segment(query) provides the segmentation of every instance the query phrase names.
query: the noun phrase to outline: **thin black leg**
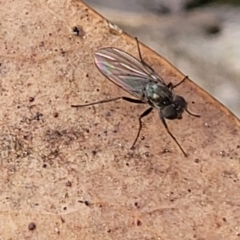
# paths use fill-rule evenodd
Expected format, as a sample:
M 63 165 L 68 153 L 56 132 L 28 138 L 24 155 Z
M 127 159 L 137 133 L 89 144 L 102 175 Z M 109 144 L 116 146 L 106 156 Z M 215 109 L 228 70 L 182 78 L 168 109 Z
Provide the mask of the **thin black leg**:
M 185 76 L 180 82 L 174 85 L 171 83 L 171 82 L 167 84 L 167 87 L 172 90 L 173 89 L 175 88 L 184 82 L 188 77 L 189 76 Z
M 140 48 L 139 42 L 137 37 L 135 37 L 135 39 L 137 43 L 138 52 L 141 63 L 153 73 L 155 73 L 154 69 L 150 66 L 144 61 L 141 53 Z
M 168 128 L 167 124 L 163 116 L 162 115 L 161 111 L 160 110 L 159 115 L 161 120 L 165 128 L 168 133 L 172 138 L 178 146 L 186 158 L 187 156 L 187 154 L 186 153 L 181 146 L 177 140 L 174 136 L 170 131 Z
M 184 82 L 188 77 L 189 76 L 186 76 L 178 83 L 174 85 L 172 83 L 171 86 L 172 84 L 171 89 L 173 89 L 175 88 Z
M 137 135 L 131 147 L 131 149 L 133 149 L 135 144 L 136 144 L 137 141 L 139 137 L 142 127 L 142 123 L 141 119 L 149 114 L 153 109 L 151 106 L 150 108 L 149 108 L 146 110 L 140 115 L 138 121 L 139 119 L 139 127 Z
M 145 62 L 142 57 L 140 49 L 139 42 L 137 37 L 135 37 L 135 39 L 137 43 L 137 45 L 139 57 L 141 61 L 141 62 L 145 63 Z
M 90 106 L 94 105 L 104 103 L 120 100 L 120 99 L 123 100 L 134 103 L 143 104 L 145 104 L 145 102 L 141 101 L 143 100 L 129 98 L 127 97 L 118 97 L 114 98 L 102 100 L 95 102 L 79 105 L 71 105 L 71 107 L 77 107 L 75 108 L 82 107 Z

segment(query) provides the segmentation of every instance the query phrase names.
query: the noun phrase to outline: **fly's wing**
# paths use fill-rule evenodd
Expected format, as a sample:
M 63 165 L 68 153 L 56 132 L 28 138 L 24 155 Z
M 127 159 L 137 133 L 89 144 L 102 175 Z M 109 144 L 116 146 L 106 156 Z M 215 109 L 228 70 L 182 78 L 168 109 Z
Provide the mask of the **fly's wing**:
M 146 85 L 149 81 L 161 83 L 166 86 L 164 82 L 153 70 L 153 69 L 144 62 L 139 61 L 139 60 L 127 53 L 119 49 L 115 48 L 103 48 L 96 51 L 94 55 L 95 64 L 101 73 L 113 82 L 131 94 L 138 98 L 143 98 L 144 96 L 143 91 Z

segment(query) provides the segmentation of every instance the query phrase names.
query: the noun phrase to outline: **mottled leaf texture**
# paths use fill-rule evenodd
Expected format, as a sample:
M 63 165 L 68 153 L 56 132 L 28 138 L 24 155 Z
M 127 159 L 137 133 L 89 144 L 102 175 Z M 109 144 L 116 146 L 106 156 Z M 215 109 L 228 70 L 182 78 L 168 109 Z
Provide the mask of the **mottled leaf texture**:
M 72 104 L 89 102 L 121 96 L 131 97 L 128 93 L 106 79 L 95 66 L 93 55 L 96 50 L 110 47 L 120 49 L 139 59 L 135 39 L 120 30 L 108 21 L 80 1 L 41 1 L 1 1 L 0 6 L 0 103 L 0 156 L 1 160 L 0 189 L 1 194 L 0 233 L 1 239 L 95 239 L 176 240 L 205 239 L 228 240 L 237 239 L 239 235 L 240 145 L 240 133 L 239 120 L 228 110 L 202 89 L 189 79 L 174 89 L 174 93 L 184 97 L 191 112 L 201 115 L 199 119 L 184 113 L 182 119 L 166 122 L 188 155 L 186 159 L 169 136 L 159 120 L 158 112 L 154 110 L 149 116 L 143 119 L 143 128 L 134 150 L 129 150 L 137 131 L 139 115 L 145 110 L 145 106 L 122 101 L 112 102 L 84 108 L 71 108 Z M 181 73 L 166 60 L 142 44 L 140 44 L 143 59 L 167 83 L 178 84 L 188 73 Z

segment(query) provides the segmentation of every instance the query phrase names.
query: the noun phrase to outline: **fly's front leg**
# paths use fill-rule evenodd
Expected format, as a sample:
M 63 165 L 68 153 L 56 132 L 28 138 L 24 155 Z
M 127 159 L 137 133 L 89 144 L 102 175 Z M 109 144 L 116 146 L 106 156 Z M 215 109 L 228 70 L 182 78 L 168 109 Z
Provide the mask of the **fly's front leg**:
M 178 146 L 186 158 L 187 156 L 187 155 L 185 151 L 183 149 L 180 144 L 175 137 L 170 131 L 168 127 L 164 117 L 163 116 L 161 111 L 160 110 L 159 115 L 160 119 L 162 122 L 165 128 L 168 133 Z
M 131 147 L 131 149 L 133 149 L 135 144 L 136 144 L 137 141 L 139 137 L 142 127 L 142 121 L 141 121 L 143 117 L 147 116 L 153 109 L 151 106 L 150 108 L 149 108 L 146 110 L 140 115 L 138 121 L 139 119 L 139 127 L 137 135 L 135 138 L 135 139 Z
M 167 84 L 167 87 L 172 90 L 173 89 L 175 88 L 184 82 L 188 77 L 189 76 L 185 76 L 180 82 L 174 85 L 173 86 L 173 82 L 172 84 L 171 82 Z

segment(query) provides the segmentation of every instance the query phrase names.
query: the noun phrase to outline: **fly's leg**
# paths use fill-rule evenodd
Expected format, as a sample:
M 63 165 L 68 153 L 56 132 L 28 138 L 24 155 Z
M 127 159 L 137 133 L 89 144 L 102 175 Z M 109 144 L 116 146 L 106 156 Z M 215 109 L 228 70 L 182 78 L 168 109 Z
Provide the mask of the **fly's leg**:
M 74 108 L 83 107 L 90 106 L 98 104 L 111 102 L 116 101 L 121 99 L 122 100 L 123 100 L 134 103 L 139 103 L 137 104 L 143 103 L 141 104 L 146 103 L 141 100 L 135 99 L 134 99 L 126 97 L 115 97 L 117 98 L 106 99 L 95 102 L 85 104 L 77 105 L 71 105 L 71 107 L 76 107 Z
M 167 87 L 172 90 L 173 89 L 177 87 L 183 83 L 188 77 L 189 76 L 185 76 L 180 82 L 174 85 L 170 82 L 171 83 L 167 84 Z
M 140 49 L 140 47 L 139 42 L 137 37 L 135 37 L 135 38 L 137 45 L 138 52 L 141 63 L 145 66 L 152 71 L 153 74 L 155 72 L 153 68 L 146 63 L 143 59 Z
M 95 102 L 79 105 L 71 105 L 71 107 L 77 107 L 75 108 L 81 107 L 92 106 L 97 104 L 111 102 L 116 101 L 121 99 L 129 102 L 141 104 L 147 104 L 141 100 L 137 99 L 134 99 L 126 97 L 117 97 L 115 98 L 114 98 L 102 100 Z M 152 107 L 148 109 L 145 112 L 140 115 L 139 120 L 139 129 L 136 137 L 132 146 L 131 147 L 132 150 L 134 146 L 137 141 L 138 138 L 142 127 L 142 124 L 141 119 L 149 114 L 153 109 Z
M 137 45 L 139 57 L 141 61 L 141 62 L 145 63 L 145 61 L 143 59 L 141 54 L 139 42 L 137 37 L 135 37 L 135 38 Z
M 161 120 L 165 128 L 168 133 L 178 146 L 186 158 L 187 156 L 187 155 L 185 151 L 183 149 L 180 144 L 175 137 L 170 131 L 164 118 L 162 115 L 161 111 L 160 110 L 159 115 Z
M 131 147 L 131 149 L 134 149 L 134 145 L 135 145 L 139 137 L 142 127 L 142 121 L 141 121 L 143 117 L 147 116 L 153 109 L 151 106 L 150 108 L 149 108 L 146 110 L 140 115 L 138 121 L 139 119 L 139 127 L 137 135 L 135 138 L 135 139 Z

